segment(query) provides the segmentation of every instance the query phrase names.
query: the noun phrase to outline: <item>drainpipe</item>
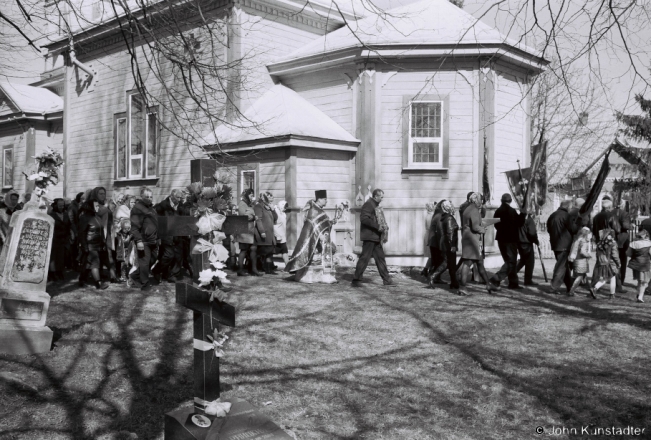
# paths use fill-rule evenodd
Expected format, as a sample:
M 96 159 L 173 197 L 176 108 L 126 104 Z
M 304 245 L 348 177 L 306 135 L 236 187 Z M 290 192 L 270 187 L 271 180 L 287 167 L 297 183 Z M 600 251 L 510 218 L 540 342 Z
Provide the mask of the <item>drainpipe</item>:
M 90 68 L 84 64 L 79 61 L 76 57 L 75 51 L 71 46 L 71 49 L 69 53 L 71 62 L 80 69 L 82 70 L 89 75 L 89 83 L 94 78 L 95 72 Z

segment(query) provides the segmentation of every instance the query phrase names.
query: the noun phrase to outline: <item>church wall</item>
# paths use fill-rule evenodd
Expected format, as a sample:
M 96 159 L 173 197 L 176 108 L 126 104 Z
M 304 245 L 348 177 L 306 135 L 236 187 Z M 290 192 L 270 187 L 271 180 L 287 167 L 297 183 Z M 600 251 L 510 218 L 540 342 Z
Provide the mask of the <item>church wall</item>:
M 353 136 L 355 135 L 353 124 L 354 93 L 350 78 L 345 75 L 342 69 L 329 69 L 324 71 L 284 78 L 282 83 L 296 92 L 324 113 Z
M 192 112 L 193 104 L 191 99 L 183 96 L 183 80 L 171 63 L 161 62 L 157 72 L 152 72 L 148 67 L 144 56 L 140 56 L 139 62 L 146 88 L 154 98 L 150 104 L 158 105 L 160 128 L 158 159 L 158 178 L 149 179 L 115 180 L 115 128 L 114 115 L 127 111 L 127 92 L 136 90 L 132 72 L 130 55 L 120 42 L 114 45 L 100 48 L 88 53 L 78 52 L 78 59 L 98 71 L 92 87 L 82 86 L 81 78 L 86 75 L 75 67 L 67 67 L 68 101 L 66 106 L 67 132 L 67 197 L 96 186 L 106 187 L 110 197 L 114 191 L 138 195 L 141 185 L 147 185 L 153 189 L 155 202 L 161 200 L 175 188 L 182 188 L 190 183 L 190 159 L 207 157 L 200 149 L 188 144 L 171 133 L 187 134 L 190 129 L 196 128 L 195 135 L 203 135 L 203 122 L 198 114 Z M 175 90 L 176 103 L 171 104 L 167 99 L 167 90 Z M 151 63 L 151 53 L 141 47 L 137 49 L 139 55 L 147 54 Z M 215 96 L 215 109 L 220 104 L 216 101 L 224 97 Z M 165 79 L 165 86 L 161 85 L 159 78 Z
M 518 168 L 518 159 L 522 168 L 529 166 L 530 158 L 528 154 L 529 149 L 526 119 L 526 110 L 528 103 L 526 95 L 526 85 L 509 73 L 498 71 L 495 94 L 495 148 L 493 200 L 498 202 L 502 194 L 510 192 L 504 172 Z
M 243 64 L 242 75 L 243 91 L 240 111 L 244 112 L 252 103 L 274 85 L 266 66 L 276 59 L 299 48 L 322 35 L 322 31 L 270 14 L 247 7 L 243 7 L 240 19 L 242 31 L 242 54 Z
M 322 151 L 306 149 L 297 149 L 297 186 L 296 191 L 297 207 L 301 208 L 310 200 L 314 200 L 315 190 L 326 190 L 328 194 L 328 204 L 327 208 L 332 209 L 336 204 L 346 200 L 352 203 L 350 196 L 351 181 L 350 168 L 350 157 L 351 153 L 338 151 Z
M 427 202 L 450 198 L 456 206 L 465 200 L 467 192 L 474 189 L 473 175 L 474 123 L 474 108 L 473 91 L 466 78 L 456 71 L 442 71 L 433 76 L 431 72 L 415 72 L 383 73 L 383 86 L 381 92 L 381 106 L 380 167 L 380 185 L 385 192 L 384 205 L 389 208 L 416 208 L 424 210 Z M 449 163 L 447 172 L 443 170 L 429 171 L 403 171 L 403 117 L 410 117 L 403 104 L 403 96 L 434 95 L 449 97 L 449 109 L 444 110 L 449 116 Z M 465 76 L 470 76 L 473 72 L 467 72 Z

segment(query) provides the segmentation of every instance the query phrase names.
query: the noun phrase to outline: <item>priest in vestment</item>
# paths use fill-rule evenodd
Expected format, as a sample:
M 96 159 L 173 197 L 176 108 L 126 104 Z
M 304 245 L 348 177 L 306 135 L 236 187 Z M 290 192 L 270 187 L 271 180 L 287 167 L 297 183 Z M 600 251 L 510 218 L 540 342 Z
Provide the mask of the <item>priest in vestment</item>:
M 318 282 L 323 283 L 336 283 L 337 281 L 327 268 L 332 267 L 332 259 L 333 247 L 331 239 L 331 228 L 336 221 L 330 219 L 323 209 L 327 203 L 327 192 L 323 190 L 315 191 L 315 200 L 310 200 L 302 211 L 305 216 L 305 221 L 293 253 L 285 269 L 288 272 L 295 274 L 295 281 L 310 283 Z

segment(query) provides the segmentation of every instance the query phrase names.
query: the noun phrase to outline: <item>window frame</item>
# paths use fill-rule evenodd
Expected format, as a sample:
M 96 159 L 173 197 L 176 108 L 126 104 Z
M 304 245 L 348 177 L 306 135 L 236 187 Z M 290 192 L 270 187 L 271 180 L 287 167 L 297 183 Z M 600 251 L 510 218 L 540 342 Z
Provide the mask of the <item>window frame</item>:
M 237 188 L 239 188 L 239 195 L 244 191 L 244 172 L 254 172 L 255 174 L 254 188 L 253 188 L 255 196 L 258 197 L 259 195 L 259 187 L 260 183 L 259 180 L 260 176 L 259 169 L 259 164 L 255 163 L 256 164 L 241 164 L 237 166 Z
M 449 166 L 449 95 L 404 95 L 402 111 L 403 115 L 403 171 L 429 171 L 436 172 L 447 171 Z M 411 128 L 413 103 L 433 103 L 437 102 L 441 104 L 441 130 L 440 137 L 430 138 L 420 138 L 411 136 Z M 439 142 L 439 162 L 413 162 L 413 144 L 419 141 L 424 142 Z
M 160 146 L 160 117 L 157 105 L 144 107 L 142 122 L 141 137 L 144 141 L 142 146 L 141 153 L 137 155 L 132 155 L 132 139 L 133 135 L 132 122 L 132 102 L 133 96 L 142 96 L 136 91 L 127 92 L 126 112 L 122 112 L 114 114 L 114 139 L 115 173 L 114 171 L 115 180 L 124 181 L 155 179 L 159 178 Z M 124 120 L 126 125 L 125 146 L 126 161 L 125 166 L 124 175 L 120 175 L 119 162 L 119 122 Z M 153 114 L 156 119 L 154 140 L 156 144 L 155 149 L 155 156 L 152 160 L 150 153 L 150 136 L 151 132 L 150 123 Z M 132 159 L 141 159 L 140 170 L 142 171 L 138 174 L 134 174 L 132 170 Z M 151 160 L 155 161 L 154 170 L 153 174 L 149 174 L 149 166 Z
M 2 147 L 3 154 L 2 157 L 2 179 L 3 183 L 2 188 L 5 189 L 9 189 L 13 188 L 13 183 L 15 164 L 14 145 L 6 145 Z M 7 185 L 5 184 L 7 176 L 5 174 L 6 169 L 5 165 L 6 153 L 7 151 L 11 151 L 12 162 L 11 167 L 10 175 L 11 180 L 11 184 Z

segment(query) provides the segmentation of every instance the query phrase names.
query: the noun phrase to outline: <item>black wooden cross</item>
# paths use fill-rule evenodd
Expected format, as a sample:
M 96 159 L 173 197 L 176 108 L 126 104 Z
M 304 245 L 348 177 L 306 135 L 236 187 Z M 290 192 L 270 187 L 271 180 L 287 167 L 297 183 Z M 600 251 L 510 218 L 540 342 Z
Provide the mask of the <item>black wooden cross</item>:
M 194 398 L 195 414 L 204 414 L 205 408 L 207 404 L 219 398 L 220 394 L 219 365 L 219 358 L 215 356 L 211 338 L 215 337 L 214 329 L 217 329 L 219 324 L 235 327 L 235 312 L 233 306 L 217 300 L 210 301 L 211 293 L 186 283 L 176 283 L 176 303 L 193 311 L 193 336 L 194 358 Z

